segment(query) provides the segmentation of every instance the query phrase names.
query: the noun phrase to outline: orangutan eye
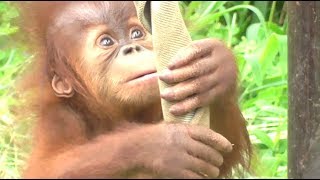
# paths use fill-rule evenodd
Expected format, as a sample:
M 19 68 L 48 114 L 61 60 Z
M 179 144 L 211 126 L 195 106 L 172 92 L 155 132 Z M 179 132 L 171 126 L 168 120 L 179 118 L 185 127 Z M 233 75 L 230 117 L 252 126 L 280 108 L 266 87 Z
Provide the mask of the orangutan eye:
M 104 47 L 112 46 L 114 43 L 114 42 L 110 37 L 106 35 L 102 35 L 99 39 L 98 41 L 99 45 L 99 46 Z
M 142 31 L 138 29 L 134 29 L 131 33 L 131 39 L 137 39 L 143 37 L 143 35 L 144 35 Z

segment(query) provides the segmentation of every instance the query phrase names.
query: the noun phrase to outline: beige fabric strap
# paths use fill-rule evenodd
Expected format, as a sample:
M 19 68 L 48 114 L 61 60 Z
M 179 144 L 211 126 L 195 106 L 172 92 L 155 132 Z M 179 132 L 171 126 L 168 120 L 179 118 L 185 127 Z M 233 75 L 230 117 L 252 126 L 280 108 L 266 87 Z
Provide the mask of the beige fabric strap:
M 184 22 L 180 11 L 178 1 L 134 1 L 137 10 L 137 14 L 139 19 L 145 28 L 152 34 L 153 44 L 154 51 L 156 55 L 155 62 L 157 71 L 160 72 L 165 69 L 166 69 L 167 65 L 180 48 L 184 47 L 190 44 L 192 41 Z M 169 107 L 173 104 L 161 98 L 161 103 L 162 107 L 164 120 L 169 122 L 174 121 L 182 121 L 194 124 L 200 124 L 204 126 L 209 127 L 209 107 L 204 107 L 200 108 L 195 111 L 182 116 L 173 116 L 169 111 Z M 167 84 L 160 80 L 158 80 L 160 91 L 172 85 Z

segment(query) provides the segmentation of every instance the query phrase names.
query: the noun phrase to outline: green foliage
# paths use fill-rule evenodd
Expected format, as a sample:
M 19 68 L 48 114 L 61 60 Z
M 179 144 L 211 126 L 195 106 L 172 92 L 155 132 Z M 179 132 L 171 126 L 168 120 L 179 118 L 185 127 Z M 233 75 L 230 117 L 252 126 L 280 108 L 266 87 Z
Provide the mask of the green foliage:
M 20 169 L 24 164 L 24 160 L 27 154 L 26 151 L 27 147 L 25 143 L 29 139 L 29 135 L 26 134 L 28 127 L 27 122 L 25 121 L 18 122 L 14 117 L 15 112 L 11 107 L 17 104 L 17 100 L 14 96 L 13 90 L 14 80 L 17 74 L 21 69 L 26 58 L 23 54 L 21 49 L 17 48 L 9 48 L 7 45 L 11 35 L 17 32 L 18 28 L 11 24 L 12 20 L 18 16 L 17 10 L 5 2 L 0 2 L 0 73 L 0 178 L 19 178 Z
M 252 165 L 256 173 L 253 177 L 266 177 L 287 178 L 287 110 L 288 106 L 287 87 L 287 42 L 285 14 L 282 10 L 284 2 L 277 2 L 241 1 L 229 2 L 225 1 L 205 2 L 192 1 L 181 3 L 184 16 L 193 39 L 210 38 L 218 38 L 225 41 L 227 45 L 233 49 L 237 57 L 240 74 L 239 80 L 240 90 L 239 102 L 243 113 L 247 120 L 250 137 L 255 147 L 255 158 Z M 29 126 L 29 121 L 19 121 L 14 118 L 15 113 L 10 107 L 17 104 L 16 98 L 13 89 L 14 79 L 23 67 L 23 63 L 29 58 L 23 53 L 23 49 L 18 45 L 13 48 L 8 46 L 10 37 L 20 30 L 12 24 L 14 18 L 18 17 L 18 12 L 8 2 L 0 2 L 0 178 L 19 178 L 28 150 L 28 144 L 30 139 Z
M 0 3 L 0 15 L 1 13 L 0 20 L 0 36 L 3 36 L 12 34 L 16 32 L 17 32 L 18 28 L 14 26 L 11 25 L 11 20 L 14 18 L 18 17 L 19 14 L 18 14 L 17 10 L 7 4 L 8 3 L 3 3 Z
M 258 6 L 250 5 L 250 3 L 245 1 L 239 2 L 228 2 L 224 1 L 208 2 L 199 2 L 194 1 L 189 3 L 187 2 L 183 4 L 184 15 L 192 35 L 193 39 L 208 38 L 208 37 L 221 39 L 225 41 L 227 45 L 233 49 L 237 57 L 240 74 L 239 82 L 241 90 L 239 100 L 243 114 L 247 120 L 250 137 L 254 145 L 255 157 L 252 166 L 255 172 L 255 177 L 268 177 L 287 178 L 287 110 L 288 106 L 287 85 L 287 46 L 286 23 L 282 25 L 273 22 L 272 19 L 280 20 L 280 17 L 272 17 L 276 14 L 281 14 L 281 9 L 276 11 L 276 2 L 265 3 Z

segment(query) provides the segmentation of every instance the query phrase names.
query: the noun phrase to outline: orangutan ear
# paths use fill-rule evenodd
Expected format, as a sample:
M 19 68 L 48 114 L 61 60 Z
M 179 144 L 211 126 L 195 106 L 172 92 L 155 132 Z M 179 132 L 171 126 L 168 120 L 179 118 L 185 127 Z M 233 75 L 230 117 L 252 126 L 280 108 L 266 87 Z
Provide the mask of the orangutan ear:
M 74 94 L 74 90 L 71 84 L 67 79 L 63 79 L 59 76 L 55 74 L 52 80 L 52 82 L 51 84 L 56 96 L 58 97 L 62 97 L 69 98 L 73 96 Z

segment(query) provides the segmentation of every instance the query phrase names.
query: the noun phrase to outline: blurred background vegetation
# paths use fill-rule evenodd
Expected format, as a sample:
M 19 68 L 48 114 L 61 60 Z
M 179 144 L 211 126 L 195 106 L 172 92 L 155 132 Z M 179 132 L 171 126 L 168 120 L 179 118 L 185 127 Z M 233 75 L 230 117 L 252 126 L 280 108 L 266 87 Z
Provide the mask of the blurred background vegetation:
M 287 178 L 287 110 L 288 106 L 287 85 L 287 26 L 286 3 L 282 1 L 237 1 L 233 2 L 227 1 L 206 2 L 192 1 L 181 3 L 183 15 L 194 40 L 209 37 L 223 39 L 228 46 L 232 48 L 237 57 L 240 74 L 239 81 L 240 90 L 239 95 L 239 103 L 244 115 L 247 120 L 250 137 L 254 145 L 255 154 L 252 166 L 255 173 L 247 178 Z M 18 11 L 10 5 L 10 2 L 0 2 L 0 178 L 20 178 L 20 173 L 30 150 L 31 133 L 30 135 L 31 118 L 21 119 L 15 116 L 14 106 L 18 104 L 19 99 L 13 88 L 16 76 L 23 68 L 26 62 L 30 60 L 31 56 L 25 53 L 23 46 L 14 42 L 11 37 L 19 33 L 19 29 L 15 26 L 14 22 L 19 16 Z

